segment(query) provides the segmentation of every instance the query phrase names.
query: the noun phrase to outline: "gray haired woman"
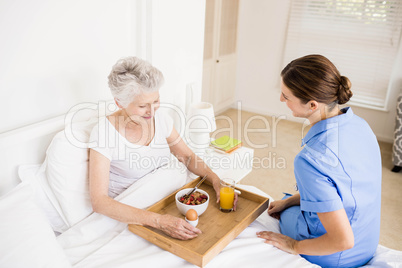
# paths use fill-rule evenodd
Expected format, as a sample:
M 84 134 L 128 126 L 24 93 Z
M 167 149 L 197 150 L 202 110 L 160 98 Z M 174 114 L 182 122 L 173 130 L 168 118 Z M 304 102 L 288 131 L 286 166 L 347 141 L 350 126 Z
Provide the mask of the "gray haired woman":
M 184 163 L 191 172 L 201 176 L 208 175 L 208 180 L 212 183 L 219 201 L 219 177 L 199 158 L 192 151 L 184 142 L 174 127 L 172 119 L 158 110 L 160 103 L 159 90 L 163 83 L 164 78 L 160 71 L 149 63 L 136 57 L 128 57 L 119 60 L 113 67 L 109 77 L 109 86 L 119 110 L 106 118 L 106 124 L 105 133 L 101 133 L 97 124 L 91 134 L 91 141 L 98 141 L 96 146 L 90 148 L 89 175 L 91 200 L 94 211 L 125 223 L 149 226 L 159 229 L 172 237 L 184 240 L 195 238 L 202 232 L 182 219 L 169 215 L 162 215 L 140 209 L 118 202 L 113 198 L 132 185 L 135 181 L 159 167 L 150 165 L 132 165 L 127 157 L 131 154 L 135 154 L 155 160 L 150 162 L 164 164 L 163 159 L 170 159 L 170 154 L 176 156 L 178 160 Z M 116 137 L 119 137 L 118 142 L 114 142 Z

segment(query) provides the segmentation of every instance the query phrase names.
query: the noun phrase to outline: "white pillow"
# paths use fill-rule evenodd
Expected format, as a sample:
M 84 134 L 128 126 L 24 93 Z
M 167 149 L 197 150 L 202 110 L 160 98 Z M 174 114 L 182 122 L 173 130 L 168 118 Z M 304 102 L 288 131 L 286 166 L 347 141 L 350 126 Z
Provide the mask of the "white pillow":
M 72 267 L 62 249 L 58 243 L 52 230 L 41 210 L 36 206 L 35 201 L 34 190 L 30 184 L 22 183 L 10 192 L 0 198 L 0 215 L 3 215 L 0 224 L 0 267 L 5 267 L 22 268 L 29 267 L 33 268 L 38 267 Z
M 18 174 L 21 181 L 31 185 L 35 193 L 35 202 L 38 207 L 42 209 L 46 216 L 53 230 L 58 233 L 61 233 L 68 229 L 68 225 L 60 206 L 59 205 L 57 200 L 49 186 L 47 180 L 45 172 L 45 163 L 42 165 L 23 165 L 19 166 L 18 170 Z
M 87 146 L 92 128 L 97 123 L 98 117 L 91 120 L 66 126 L 66 129 L 56 134 L 47 150 L 45 163 L 47 180 L 67 222 L 70 227 L 92 213 L 92 206 L 90 201 L 88 175 L 88 150 Z

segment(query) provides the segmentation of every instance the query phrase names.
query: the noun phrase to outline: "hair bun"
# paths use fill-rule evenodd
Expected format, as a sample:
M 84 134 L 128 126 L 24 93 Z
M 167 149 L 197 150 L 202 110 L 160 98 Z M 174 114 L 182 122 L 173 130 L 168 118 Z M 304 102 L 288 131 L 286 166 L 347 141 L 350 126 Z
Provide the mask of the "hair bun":
M 343 76 L 341 76 L 340 85 L 339 84 L 338 95 L 338 104 L 344 104 L 348 102 L 353 95 L 352 91 L 350 90 L 351 86 L 351 82 L 350 81 L 347 77 Z

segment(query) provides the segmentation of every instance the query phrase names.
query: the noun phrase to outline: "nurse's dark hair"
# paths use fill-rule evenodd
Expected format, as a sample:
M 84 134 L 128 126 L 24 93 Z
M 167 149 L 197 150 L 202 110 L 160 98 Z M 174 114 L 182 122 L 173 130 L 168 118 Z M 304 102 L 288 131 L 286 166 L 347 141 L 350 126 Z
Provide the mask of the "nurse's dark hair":
M 351 87 L 351 82 L 347 77 L 339 75 L 340 73 L 334 64 L 327 58 L 321 55 L 308 55 L 291 61 L 282 71 L 281 75 L 284 85 L 291 91 L 293 95 L 301 100 L 304 104 L 312 100 L 330 105 L 332 109 L 337 104 L 344 104 L 349 101 L 353 94 L 350 89 Z

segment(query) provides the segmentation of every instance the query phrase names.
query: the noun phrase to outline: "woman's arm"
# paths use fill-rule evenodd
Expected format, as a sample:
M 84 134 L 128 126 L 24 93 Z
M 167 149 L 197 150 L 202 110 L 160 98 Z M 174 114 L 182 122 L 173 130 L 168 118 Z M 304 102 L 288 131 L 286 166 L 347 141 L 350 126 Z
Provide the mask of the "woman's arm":
M 207 180 L 210 181 L 216 191 L 219 192 L 220 184 L 220 180 L 218 176 L 207 166 L 205 162 L 194 153 L 185 143 L 181 138 L 181 137 L 174 127 L 171 134 L 167 139 L 171 152 L 179 161 L 186 165 L 187 168 L 196 175 L 203 176 L 207 175 Z
M 190 225 L 182 219 L 168 215 L 162 215 L 133 207 L 130 206 L 117 201 L 108 196 L 110 162 L 111 161 L 95 150 L 90 149 L 89 174 L 89 180 L 90 196 L 93 209 L 96 212 L 107 216 L 116 220 L 130 224 L 134 224 L 154 227 L 163 231 L 173 237 L 184 240 L 194 238 L 202 231 Z
M 209 168 L 207 164 L 192 151 L 185 143 L 181 138 L 179 134 L 173 126 L 172 134 L 166 139 L 170 147 L 171 153 L 176 156 L 179 161 L 186 165 L 186 166 L 190 171 L 199 176 L 203 176 L 207 175 L 207 180 L 211 182 L 216 193 L 217 197 L 217 202 L 219 202 L 220 184 L 220 180 L 218 176 Z M 236 209 L 237 199 L 237 194 L 235 194 L 234 206 L 234 210 Z
M 344 209 L 323 213 L 317 213 L 320 220 L 326 231 L 325 234 L 317 238 L 298 241 L 281 234 L 270 232 L 262 232 L 256 233 L 260 237 L 266 239 L 265 242 L 285 251 L 293 254 L 316 255 L 327 255 L 346 250 L 352 248 L 354 245 L 354 235 L 345 211 Z

